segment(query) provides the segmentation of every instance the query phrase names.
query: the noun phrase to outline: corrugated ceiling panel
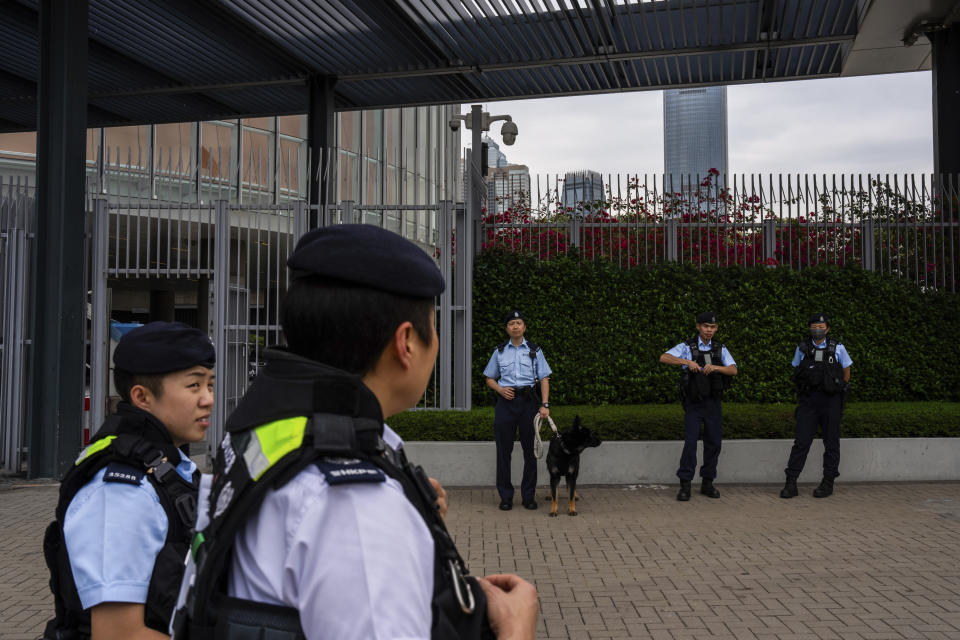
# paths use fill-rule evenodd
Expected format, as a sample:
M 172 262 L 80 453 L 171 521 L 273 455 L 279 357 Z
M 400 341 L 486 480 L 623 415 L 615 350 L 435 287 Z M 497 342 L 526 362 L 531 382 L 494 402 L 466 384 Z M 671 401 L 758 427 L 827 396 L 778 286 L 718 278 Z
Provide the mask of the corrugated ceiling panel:
M 93 103 L 106 112 L 91 111 L 91 125 L 112 119 L 146 123 L 302 112 L 307 108 L 304 86 L 266 85 L 277 81 L 304 82 L 310 73 L 340 76 L 335 103 L 339 109 L 504 99 L 522 97 L 650 89 L 685 84 L 728 83 L 838 74 L 855 32 L 857 0 L 732 0 L 608 3 L 556 2 L 465 2 L 461 0 L 327 0 L 251 0 L 135 2 L 116 0 L 90 0 L 89 90 Z M 0 131 L 16 128 L 10 121 L 32 127 L 35 99 L 32 82 L 38 75 L 36 0 L 23 0 L 2 5 L 0 26 Z

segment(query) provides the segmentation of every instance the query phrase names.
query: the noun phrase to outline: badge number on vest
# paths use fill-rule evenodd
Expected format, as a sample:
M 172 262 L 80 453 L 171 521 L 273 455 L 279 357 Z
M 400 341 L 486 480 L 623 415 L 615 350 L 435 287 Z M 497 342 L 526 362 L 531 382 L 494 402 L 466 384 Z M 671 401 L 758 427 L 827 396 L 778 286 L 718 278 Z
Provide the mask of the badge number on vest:
M 103 478 L 104 482 L 114 482 L 125 483 L 133 485 L 139 485 L 144 476 L 144 471 L 135 468 L 130 465 L 116 462 L 112 462 L 107 467 Z
M 323 473 L 328 484 L 333 485 L 352 483 L 372 483 L 385 481 L 385 475 L 383 471 L 372 463 L 356 459 L 326 458 L 317 462 L 317 467 Z

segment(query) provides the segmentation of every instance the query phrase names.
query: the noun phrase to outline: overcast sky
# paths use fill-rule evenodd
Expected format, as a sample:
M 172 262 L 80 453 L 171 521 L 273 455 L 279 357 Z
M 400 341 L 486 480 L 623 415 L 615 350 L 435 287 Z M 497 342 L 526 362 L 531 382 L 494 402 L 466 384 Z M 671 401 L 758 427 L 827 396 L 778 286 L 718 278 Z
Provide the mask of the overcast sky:
M 728 140 L 730 173 L 930 173 L 933 166 L 931 84 L 929 71 L 900 74 L 728 86 Z M 510 114 L 520 129 L 514 146 L 500 145 L 511 163 L 527 164 L 532 174 L 562 174 L 567 170 L 592 169 L 607 174 L 663 173 L 663 119 L 661 90 L 602 95 L 485 103 L 483 108 L 493 115 Z M 500 123 L 492 125 L 491 137 L 500 144 Z M 461 129 L 464 146 L 469 146 L 469 132 Z M 463 104 L 465 114 L 471 107 Z

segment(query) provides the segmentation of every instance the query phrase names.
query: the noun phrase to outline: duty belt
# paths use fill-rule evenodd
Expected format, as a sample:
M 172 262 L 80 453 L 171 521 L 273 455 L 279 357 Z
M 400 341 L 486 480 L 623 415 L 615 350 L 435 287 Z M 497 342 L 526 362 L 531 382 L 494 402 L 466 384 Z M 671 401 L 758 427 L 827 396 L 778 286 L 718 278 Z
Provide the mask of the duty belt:
M 515 398 L 526 398 L 530 399 L 535 397 L 535 387 L 531 385 L 531 386 L 518 387 L 514 387 Z

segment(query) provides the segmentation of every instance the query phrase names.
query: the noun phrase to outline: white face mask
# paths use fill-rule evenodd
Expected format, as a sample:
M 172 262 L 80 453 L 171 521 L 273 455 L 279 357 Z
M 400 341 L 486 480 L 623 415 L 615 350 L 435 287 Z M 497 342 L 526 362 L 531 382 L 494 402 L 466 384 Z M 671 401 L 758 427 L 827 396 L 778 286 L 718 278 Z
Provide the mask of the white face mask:
M 826 334 L 826 330 L 818 328 L 819 329 L 811 329 L 810 332 L 811 336 L 814 340 L 818 342 L 823 340 Z

